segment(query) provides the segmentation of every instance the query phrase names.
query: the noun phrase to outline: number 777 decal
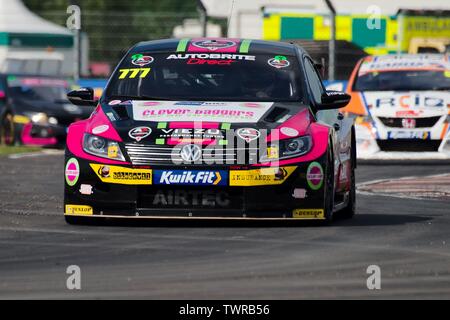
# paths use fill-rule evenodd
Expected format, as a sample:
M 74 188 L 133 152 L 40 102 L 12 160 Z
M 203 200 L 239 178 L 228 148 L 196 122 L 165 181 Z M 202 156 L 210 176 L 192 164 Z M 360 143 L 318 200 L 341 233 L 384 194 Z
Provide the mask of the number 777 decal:
M 127 78 L 132 79 L 136 78 L 139 73 L 141 73 L 140 74 L 139 78 L 145 78 L 148 74 L 150 72 L 151 68 L 133 68 L 129 69 L 120 69 L 119 72 L 121 73 L 119 77 L 119 79 L 125 79 Z

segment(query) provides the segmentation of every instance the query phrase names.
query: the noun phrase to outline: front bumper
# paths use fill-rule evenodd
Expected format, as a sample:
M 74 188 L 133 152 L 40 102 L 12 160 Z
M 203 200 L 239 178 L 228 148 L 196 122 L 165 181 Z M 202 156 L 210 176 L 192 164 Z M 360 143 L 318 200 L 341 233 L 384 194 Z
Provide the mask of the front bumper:
M 45 146 L 52 146 L 64 143 L 67 133 L 67 127 L 60 125 L 44 124 L 40 124 L 29 122 L 24 124 L 21 130 L 21 140 L 24 145 Z
M 288 167 L 280 168 L 285 175 L 281 178 L 271 178 L 262 183 L 260 177 L 253 175 L 256 169 L 252 167 L 232 170 L 228 167 L 212 167 L 208 166 L 194 167 L 154 167 L 108 166 L 109 175 L 104 174 L 105 164 L 75 158 L 69 152 L 66 156 L 66 164 L 73 159 L 77 159 L 79 175 L 75 182 L 65 183 L 65 216 L 136 218 L 178 218 L 261 219 L 288 219 L 292 218 L 313 219 L 322 219 L 324 204 L 324 183 L 312 187 L 308 180 L 307 171 L 312 162 L 300 163 Z M 220 183 L 205 185 L 159 185 L 155 180 L 155 172 L 160 171 L 176 170 L 220 172 L 222 179 Z M 323 179 L 325 179 L 325 172 L 326 155 L 313 162 L 316 167 L 318 163 L 323 169 Z M 243 177 L 242 181 L 234 180 L 237 174 Z M 150 172 L 152 176 L 151 182 L 146 175 Z M 126 181 L 126 177 L 131 177 L 132 181 Z M 273 167 L 265 170 L 275 170 Z
M 365 160 L 450 160 L 450 130 L 446 127 L 438 140 L 424 139 L 403 139 L 383 138 L 376 132 L 380 130 L 368 123 L 355 125 L 356 132 L 357 152 L 358 159 Z

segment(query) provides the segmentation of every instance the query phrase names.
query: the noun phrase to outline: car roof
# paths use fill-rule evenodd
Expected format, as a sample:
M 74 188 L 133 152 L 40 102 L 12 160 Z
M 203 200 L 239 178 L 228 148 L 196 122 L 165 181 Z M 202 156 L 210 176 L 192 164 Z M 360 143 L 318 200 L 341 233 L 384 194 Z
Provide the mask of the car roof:
M 218 38 L 193 38 L 191 39 L 168 39 L 140 42 L 131 49 L 131 53 L 153 52 L 154 53 L 181 52 L 191 53 L 195 52 L 224 53 L 233 53 L 237 54 L 242 53 L 254 54 L 295 55 L 297 48 L 303 52 L 304 52 L 300 47 L 292 43 L 244 39 Z M 201 45 L 206 43 L 214 47 L 214 43 L 227 45 L 230 47 L 222 48 L 215 48 L 209 49 Z
M 391 54 L 387 55 L 375 55 L 364 58 L 359 70 L 359 74 L 363 74 L 376 71 L 391 71 L 414 70 L 450 70 L 449 56 L 446 54 Z

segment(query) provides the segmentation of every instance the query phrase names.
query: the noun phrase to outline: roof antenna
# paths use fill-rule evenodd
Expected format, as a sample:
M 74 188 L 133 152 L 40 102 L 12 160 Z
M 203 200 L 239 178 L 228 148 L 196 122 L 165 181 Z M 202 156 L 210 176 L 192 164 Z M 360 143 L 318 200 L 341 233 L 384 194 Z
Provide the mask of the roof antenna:
M 233 12 L 235 0 L 232 0 L 232 3 L 231 8 L 227 22 L 227 37 L 229 37 L 229 27 Z

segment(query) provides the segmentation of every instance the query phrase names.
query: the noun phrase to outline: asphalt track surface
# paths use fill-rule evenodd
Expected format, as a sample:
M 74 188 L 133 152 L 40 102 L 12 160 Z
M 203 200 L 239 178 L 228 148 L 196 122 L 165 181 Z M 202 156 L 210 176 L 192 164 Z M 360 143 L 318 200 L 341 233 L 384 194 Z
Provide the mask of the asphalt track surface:
M 450 299 L 450 202 L 438 200 L 415 200 L 373 195 L 358 195 L 357 216 L 351 220 L 337 220 L 331 226 L 323 227 L 307 224 L 263 224 L 185 223 L 136 226 L 70 226 L 65 224 L 63 217 L 63 155 L 51 155 L 14 159 L 0 157 L 0 299 L 95 298 L 204 299 L 288 299 L 347 298 L 368 299 L 429 298 Z M 357 172 L 358 183 L 379 179 L 432 175 L 450 172 L 450 165 L 360 165 Z M 66 267 L 77 264 L 81 269 L 81 290 L 70 291 L 66 287 Z M 381 269 L 381 290 L 368 290 L 366 285 L 368 265 L 378 265 Z

